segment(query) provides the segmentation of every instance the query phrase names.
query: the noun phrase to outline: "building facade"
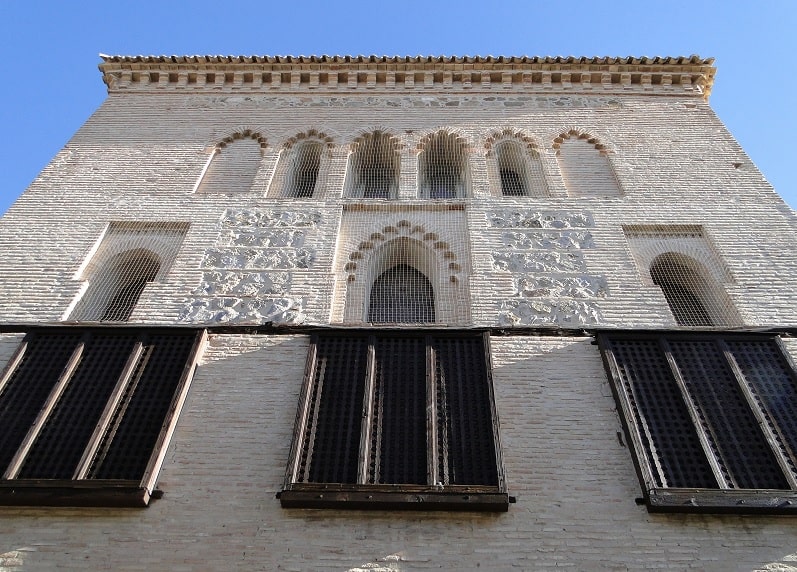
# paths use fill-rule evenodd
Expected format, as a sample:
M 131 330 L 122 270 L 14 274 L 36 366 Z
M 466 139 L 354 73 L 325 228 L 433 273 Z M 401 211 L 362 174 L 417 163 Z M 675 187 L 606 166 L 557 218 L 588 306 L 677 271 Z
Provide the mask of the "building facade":
M 797 420 L 797 322 L 795 237 L 797 216 L 771 188 L 707 104 L 716 68 L 704 58 L 104 57 L 100 67 L 109 97 L 0 220 L 3 294 L 0 307 L 0 569 L 490 570 L 787 569 L 797 558 Z

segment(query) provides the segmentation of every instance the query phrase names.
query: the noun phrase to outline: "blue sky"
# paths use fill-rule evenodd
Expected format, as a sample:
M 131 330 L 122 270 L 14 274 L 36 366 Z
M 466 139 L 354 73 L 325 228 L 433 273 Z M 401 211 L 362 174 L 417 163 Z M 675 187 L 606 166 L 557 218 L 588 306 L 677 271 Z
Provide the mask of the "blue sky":
M 394 3 L 305 1 L 299 2 L 124 1 L 0 0 L 0 38 L 4 55 L 0 60 L 0 125 L 3 131 L 0 140 L 0 212 L 4 212 L 106 97 L 97 67 L 99 54 L 350 55 L 541 55 L 614 56 L 698 55 L 715 57 L 718 71 L 710 103 L 759 168 L 792 208 L 797 208 L 796 138 L 797 76 L 789 65 L 797 50 L 797 0 L 777 0 L 708 2 L 673 0 L 665 2 L 624 1 L 437 1 L 406 0 Z

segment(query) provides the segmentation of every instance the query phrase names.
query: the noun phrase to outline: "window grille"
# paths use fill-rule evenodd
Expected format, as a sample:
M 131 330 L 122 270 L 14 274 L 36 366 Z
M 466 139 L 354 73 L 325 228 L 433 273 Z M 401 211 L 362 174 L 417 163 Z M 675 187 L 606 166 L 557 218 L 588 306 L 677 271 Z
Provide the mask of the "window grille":
M 446 199 L 461 198 L 466 196 L 467 178 L 467 149 L 464 141 L 452 134 L 441 132 L 432 136 L 426 141 L 419 158 L 420 190 L 422 198 L 439 199 Z
M 323 148 L 319 141 L 309 141 L 298 144 L 293 150 L 285 196 L 299 198 L 310 198 L 314 195 L 319 176 L 321 156 Z
M 375 199 L 383 199 L 396 198 L 398 193 L 400 165 L 399 145 L 398 140 L 386 133 L 378 131 L 360 137 L 354 144 L 349 163 L 347 196 L 358 198 Z
M 413 267 L 406 264 L 398 264 L 379 275 L 371 288 L 368 321 L 372 323 L 405 323 L 410 324 L 433 323 L 435 319 L 435 304 L 433 287 L 425 275 Z
M 172 331 L 106 329 L 101 331 L 70 329 L 66 331 L 48 330 L 27 334 L 0 381 L 0 504 L 40 504 L 87 505 L 122 504 L 146 505 L 152 492 L 159 464 L 158 457 L 174 424 L 193 366 L 199 335 L 194 330 Z
M 501 195 L 506 196 L 527 196 L 544 197 L 548 196 L 548 189 L 540 157 L 537 151 L 528 147 L 517 140 L 509 138 L 496 144 L 493 151 L 501 188 Z
M 685 256 L 670 252 L 656 257 L 650 266 L 650 275 L 654 284 L 660 287 L 678 325 L 685 326 L 703 326 L 732 325 L 735 321 L 728 317 L 727 301 L 724 293 L 697 261 Z
M 797 428 L 793 420 L 793 405 L 797 400 L 797 377 L 774 337 L 735 334 L 600 333 L 599 340 L 609 375 L 612 380 L 643 484 L 646 502 L 651 510 L 756 511 L 793 512 L 797 495 Z
M 187 230 L 188 224 L 171 222 L 155 223 L 113 222 L 82 274 L 87 283 L 86 291 L 75 304 L 68 318 L 75 321 L 123 322 L 129 321 L 146 288 L 163 277 L 167 273 Z
M 361 335 L 325 334 L 315 336 L 308 359 L 308 373 L 299 408 L 293 452 L 281 498 L 283 506 L 340 506 L 346 508 L 380 508 L 506 510 L 508 499 L 504 490 L 489 369 L 489 360 L 483 336 L 470 334 L 426 334 L 405 332 L 392 334 Z

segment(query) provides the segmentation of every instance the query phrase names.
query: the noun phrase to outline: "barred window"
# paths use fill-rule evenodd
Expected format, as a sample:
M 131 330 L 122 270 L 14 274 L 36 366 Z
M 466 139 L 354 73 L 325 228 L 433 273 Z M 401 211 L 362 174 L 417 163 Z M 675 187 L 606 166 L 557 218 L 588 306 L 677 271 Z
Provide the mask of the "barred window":
M 318 141 L 310 141 L 298 144 L 291 154 L 291 162 L 286 189 L 286 196 L 298 198 L 310 198 L 314 195 L 319 174 L 322 149 L 322 144 Z
M 150 500 L 163 454 L 188 387 L 200 335 L 195 331 L 104 328 L 100 330 L 63 328 L 40 330 L 26 334 L 0 381 L 0 504 L 14 505 L 35 504 L 74 506 L 145 506 Z
M 452 134 L 441 132 L 429 137 L 419 158 L 419 172 L 421 197 L 433 199 L 446 199 L 461 198 L 467 196 L 467 151 L 465 142 Z
M 346 195 L 350 197 L 372 199 L 385 199 L 396 198 L 399 184 L 400 158 L 398 150 L 399 144 L 395 138 L 386 133 L 378 131 L 360 137 L 353 145 L 353 152 L 349 161 L 347 188 Z
M 435 308 L 434 291 L 429 279 L 421 272 L 408 264 L 398 264 L 379 275 L 371 288 L 369 308 L 368 322 L 375 323 L 403 323 L 410 324 L 431 323 L 435 322 Z
M 797 427 L 793 413 L 797 397 L 797 376 L 774 336 L 724 333 L 710 334 L 614 332 L 599 334 L 599 342 L 633 451 L 643 487 L 645 501 L 651 511 L 764 512 L 794 513 L 797 503 Z
M 697 269 L 698 263 L 688 257 L 671 252 L 660 255 L 651 263 L 650 274 L 654 284 L 660 287 L 666 299 L 674 318 L 679 325 L 686 326 L 709 326 L 716 325 L 708 310 L 713 299 L 711 286 L 709 282 Z
M 525 196 L 544 197 L 548 196 L 548 189 L 539 153 L 534 149 L 529 148 L 514 138 L 509 138 L 497 143 L 493 151 L 501 187 L 500 191 L 503 196 Z
M 508 500 L 503 482 L 487 350 L 483 335 L 403 333 L 370 334 L 318 334 L 313 341 L 308 359 L 307 375 L 299 406 L 295 436 L 284 489 L 279 496 L 284 507 L 312 507 L 489 510 L 506 511 Z

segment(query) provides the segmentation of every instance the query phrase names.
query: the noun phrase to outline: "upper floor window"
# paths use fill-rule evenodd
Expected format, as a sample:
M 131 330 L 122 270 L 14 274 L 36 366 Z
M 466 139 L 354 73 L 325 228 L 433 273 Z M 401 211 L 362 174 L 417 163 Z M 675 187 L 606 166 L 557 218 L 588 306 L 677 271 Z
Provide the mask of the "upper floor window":
M 69 316 L 69 320 L 80 321 L 123 322 L 130 320 L 146 288 L 164 276 L 175 257 L 187 229 L 187 224 L 171 222 L 155 223 L 131 222 L 115 222 L 110 224 L 106 233 L 82 275 L 87 284 L 86 290 L 76 303 Z
M 381 131 L 375 131 L 359 138 L 353 145 L 353 151 L 349 160 L 347 187 L 346 195 L 350 197 L 372 199 L 385 199 L 394 198 L 398 195 L 400 164 L 400 159 L 397 140 L 388 134 Z
M 207 167 L 197 188 L 197 192 L 228 193 L 250 191 L 259 168 L 262 157 L 262 150 L 266 145 L 265 139 L 259 134 L 248 131 L 243 131 L 227 137 L 217 145 Z
M 501 195 L 506 196 L 527 196 L 544 197 L 548 196 L 548 190 L 541 159 L 537 150 L 515 138 L 508 138 L 502 140 L 495 145 L 491 152 L 494 157 L 494 166 L 497 171 Z
M 607 156 L 605 148 L 594 139 L 585 134 L 572 131 L 559 137 L 554 142 L 562 175 L 569 197 L 598 197 L 617 196 L 621 194 L 616 176 Z
M 440 199 L 461 198 L 467 196 L 468 174 L 467 148 L 465 142 L 454 134 L 439 132 L 427 138 L 419 157 L 419 189 L 421 198 Z
M 320 165 L 322 150 L 322 144 L 318 141 L 305 141 L 295 146 L 290 155 L 288 171 L 288 176 L 285 187 L 285 197 L 308 198 L 313 197 L 319 177 Z

